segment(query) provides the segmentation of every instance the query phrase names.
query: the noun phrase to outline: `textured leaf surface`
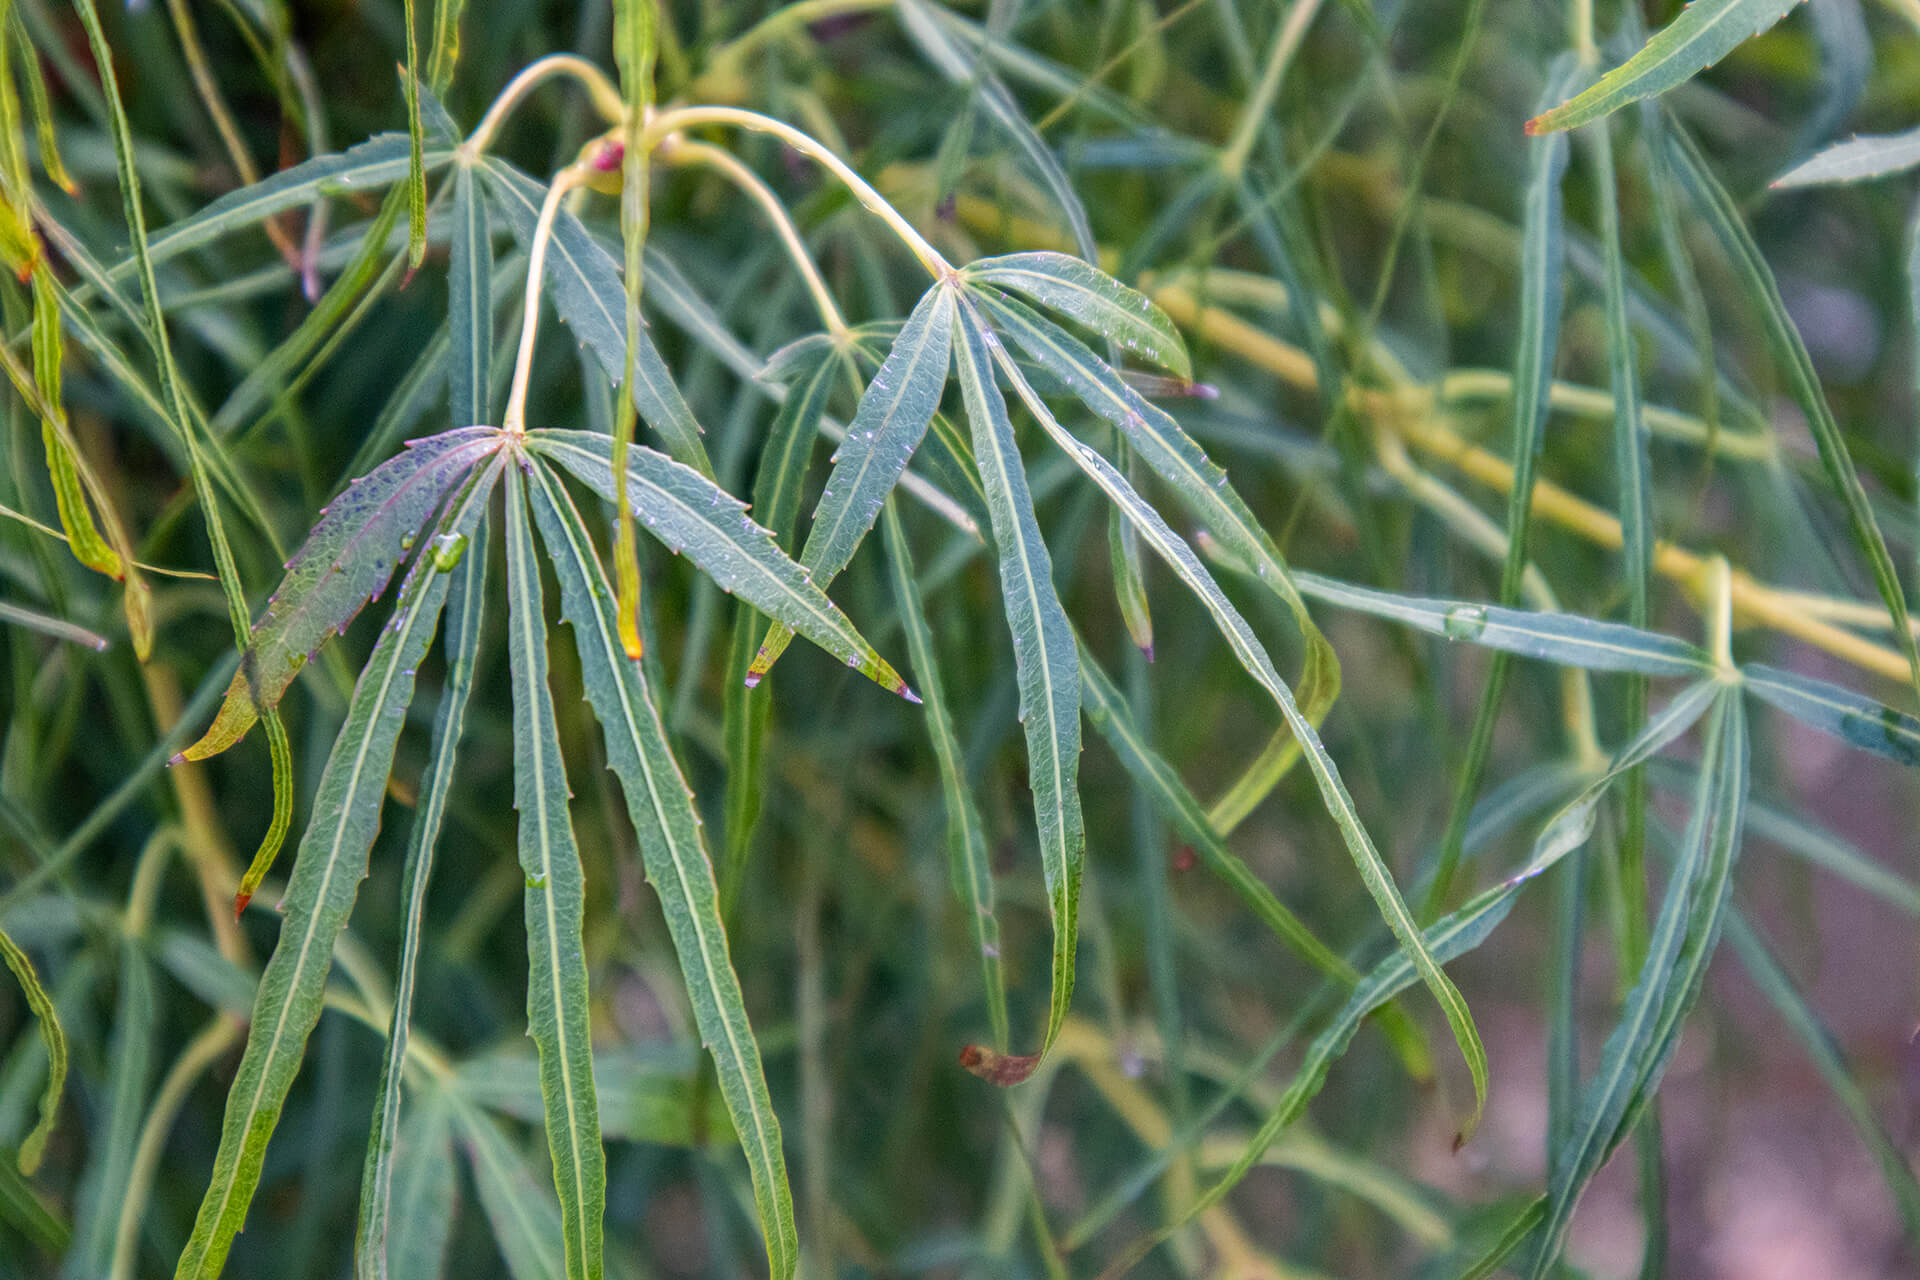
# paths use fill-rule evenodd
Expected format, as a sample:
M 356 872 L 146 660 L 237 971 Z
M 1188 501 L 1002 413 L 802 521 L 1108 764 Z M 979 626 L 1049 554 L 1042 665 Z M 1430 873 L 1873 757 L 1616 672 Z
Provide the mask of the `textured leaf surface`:
M 997 344 L 977 310 L 967 305 L 953 315 L 955 363 L 969 421 L 975 458 L 986 492 L 999 563 L 1003 607 L 1012 636 L 1019 698 L 1042 862 L 1054 932 L 1049 1018 L 1039 1055 L 1014 1057 L 977 1051 L 967 1066 L 997 1083 L 1010 1084 L 1025 1078 L 1051 1049 L 1069 1009 L 1074 983 L 1085 834 L 1077 780 L 1081 743 L 1078 656 L 1071 628 L 1054 588 L 1050 555 L 1040 536 L 1023 463 L 1006 404 L 995 381 L 989 343 Z
M 469 545 L 455 570 L 446 610 L 445 648 L 448 674 L 435 721 L 433 744 L 421 782 L 401 886 L 404 920 L 401 950 L 395 973 L 392 1015 L 363 1174 L 356 1245 L 356 1266 L 361 1277 L 386 1277 L 390 1267 L 389 1233 L 393 1215 L 404 1065 L 407 1054 L 426 894 L 452 781 L 478 651 L 486 572 L 486 541 Z
M 648 878 L 659 896 L 704 1045 L 713 1053 L 721 1089 L 751 1171 L 756 1205 L 774 1278 L 792 1277 L 799 1252 L 778 1121 L 767 1090 L 760 1055 L 729 954 L 712 868 L 689 790 L 672 752 L 642 666 L 626 659 L 613 614 L 613 596 L 584 525 L 558 478 L 536 465 L 531 481 L 535 516 L 561 588 L 563 617 L 572 625 L 588 700 L 603 728 L 609 766 L 619 780 L 640 844 Z
M 515 794 L 520 862 L 526 876 L 525 909 L 529 965 L 528 1004 L 529 1033 L 538 1047 L 546 1132 L 561 1214 L 567 1273 L 571 1280 L 594 1280 L 604 1274 L 603 1229 L 606 1172 L 593 1079 L 588 985 L 584 952 L 584 876 L 569 813 L 570 797 L 547 677 L 548 669 L 545 613 L 521 474 L 517 466 L 507 469 L 505 547 L 509 611 L 507 648 L 513 695 Z
M 450 339 L 447 374 L 454 427 L 486 425 L 490 416 L 491 360 L 494 342 L 492 290 L 493 255 L 486 203 L 470 166 L 460 165 L 455 176 L 450 247 L 448 317 Z
M 745 515 L 745 505 L 690 468 L 649 449 L 635 445 L 630 454 L 630 495 L 634 512 L 648 532 L 677 554 L 683 552 L 725 591 L 739 596 L 769 617 L 785 622 L 840 660 L 891 691 L 912 698 L 912 692 L 811 579 L 805 570 L 782 553 L 769 532 Z M 587 431 L 541 430 L 528 433 L 528 447 L 553 459 L 610 503 L 614 496 L 610 438 Z
M 405 452 L 358 479 L 324 509 L 253 630 L 247 650 L 214 723 L 203 738 L 181 754 L 185 760 L 200 760 L 224 750 L 245 734 L 262 710 L 275 707 L 294 677 L 329 638 L 341 632 L 366 604 L 377 597 L 413 549 L 419 534 L 445 497 L 476 464 L 499 450 L 503 436 L 489 427 L 449 431 L 411 444 Z
M 954 299 L 949 288 L 937 285 L 921 297 L 868 386 L 834 458 L 834 466 L 822 492 L 800 560 L 815 581 L 825 587 L 845 567 L 878 516 L 884 498 L 905 471 L 939 405 L 947 379 L 953 331 Z M 791 640 L 791 631 L 776 626 L 764 641 L 749 671 L 750 684 L 762 677 Z
M 979 260 L 962 269 L 966 280 L 1017 292 L 1110 340 L 1125 351 L 1152 361 L 1183 379 L 1192 380 L 1192 364 L 1182 338 L 1170 318 L 1146 296 L 1126 286 L 1081 259 L 1060 253 L 1029 252 Z
M 1808 725 L 1860 748 L 1910 766 L 1920 766 L 1920 720 L 1831 683 L 1758 663 L 1742 668 L 1747 690 L 1759 699 Z
M 333 945 L 349 916 L 376 835 L 398 734 L 414 689 L 414 673 L 430 645 L 451 582 L 428 555 L 416 560 L 389 622 L 359 677 L 344 722 L 317 787 L 311 817 L 288 884 L 279 939 L 257 989 L 245 1052 L 231 1087 L 213 1174 L 176 1274 L 208 1280 L 220 1274 L 233 1239 L 241 1229 L 263 1168 L 266 1148 L 320 1011 Z M 471 538 L 500 465 L 497 460 L 473 481 L 439 527 L 447 536 Z
M 1638 100 L 1670 91 L 1717 62 L 1748 39 L 1767 30 L 1793 9 L 1801 0 L 1693 0 L 1666 27 L 1655 33 L 1637 53 L 1577 96 L 1527 122 L 1528 133 L 1569 129 L 1596 120 Z

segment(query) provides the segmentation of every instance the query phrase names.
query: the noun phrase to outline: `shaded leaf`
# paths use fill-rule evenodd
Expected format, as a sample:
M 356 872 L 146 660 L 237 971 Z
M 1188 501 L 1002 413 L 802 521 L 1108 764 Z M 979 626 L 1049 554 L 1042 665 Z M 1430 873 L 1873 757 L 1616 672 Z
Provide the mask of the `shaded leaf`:
M 1761 664 L 1751 664 L 1742 669 L 1746 689 L 1756 697 L 1808 725 L 1862 749 L 1910 766 L 1920 765 L 1920 720 L 1834 684 Z
M 1904 171 L 1920 164 L 1920 128 L 1900 134 L 1859 136 L 1830 147 L 1775 179 L 1770 185 L 1777 189 L 1866 180 Z

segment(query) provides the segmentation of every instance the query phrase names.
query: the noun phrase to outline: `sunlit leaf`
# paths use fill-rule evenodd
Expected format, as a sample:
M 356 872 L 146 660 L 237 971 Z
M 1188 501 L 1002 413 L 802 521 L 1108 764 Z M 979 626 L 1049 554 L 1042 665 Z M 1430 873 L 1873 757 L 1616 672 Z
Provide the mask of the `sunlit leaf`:
M 1146 297 L 1078 258 L 1050 252 L 1029 252 L 977 260 L 962 270 L 964 280 L 1017 292 L 1110 340 L 1126 352 L 1146 358 L 1184 379 L 1192 380 L 1192 364 L 1178 330 L 1162 310 Z

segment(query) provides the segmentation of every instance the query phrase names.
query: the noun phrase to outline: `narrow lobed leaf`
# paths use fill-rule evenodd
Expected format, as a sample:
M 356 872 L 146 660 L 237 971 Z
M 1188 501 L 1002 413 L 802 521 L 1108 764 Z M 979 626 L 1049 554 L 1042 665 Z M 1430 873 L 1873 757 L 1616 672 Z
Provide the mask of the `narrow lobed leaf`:
M 963 279 L 1017 292 L 1117 344 L 1124 351 L 1147 359 L 1185 380 L 1192 381 L 1192 363 L 1180 334 L 1169 317 L 1146 296 L 1126 286 L 1079 258 L 1052 252 L 1028 252 L 978 260 L 961 270 Z

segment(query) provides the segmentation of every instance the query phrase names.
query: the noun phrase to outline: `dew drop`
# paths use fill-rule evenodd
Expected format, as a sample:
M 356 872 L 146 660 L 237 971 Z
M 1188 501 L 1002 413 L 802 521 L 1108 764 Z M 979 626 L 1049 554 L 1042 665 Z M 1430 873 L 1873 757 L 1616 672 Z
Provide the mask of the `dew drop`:
M 435 569 L 441 572 L 449 572 L 458 566 L 467 548 L 469 540 L 467 535 L 459 533 L 446 533 L 436 537 L 431 546 L 432 559 Z
M 1487 613 L 1484 607 L 1476 605 L 1463 605 L 1448 610 L 1443 621 L 1444 632 L 1450 638 L 1458 640 L 1475 640 L 1484 632 L 1487 620 Z

